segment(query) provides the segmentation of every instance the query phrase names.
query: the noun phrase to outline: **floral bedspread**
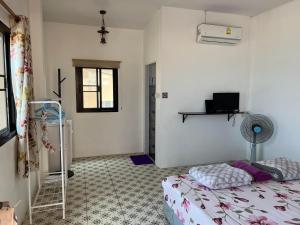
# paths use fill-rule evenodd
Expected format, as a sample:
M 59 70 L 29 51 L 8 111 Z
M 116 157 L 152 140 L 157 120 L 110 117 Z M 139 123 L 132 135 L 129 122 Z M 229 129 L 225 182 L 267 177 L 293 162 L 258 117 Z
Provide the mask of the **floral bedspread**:
M 166 202 L 173 210 L 183 225 L 197 225 L 222 224 L 233 225 L 237 224 L 270 225 L 289 224 L 300 225 L 300 181 L 279 182 L 271 181 L 259 183 L 254 183 L 250 186 L 245 186 L 237 188 L 233 188 L 220 190 L 210 190 L 196 182 L 193 178 L 187 175 L 181 176 L 174 176 L 166 178 L 161 182 L 164 189 L 164 197 Z

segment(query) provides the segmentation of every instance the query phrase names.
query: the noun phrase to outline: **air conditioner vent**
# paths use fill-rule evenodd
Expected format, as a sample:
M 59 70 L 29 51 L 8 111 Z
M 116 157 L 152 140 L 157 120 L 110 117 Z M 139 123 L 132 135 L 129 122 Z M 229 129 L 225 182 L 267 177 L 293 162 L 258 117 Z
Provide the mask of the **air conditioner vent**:
M 242 39 L 242 28 L 240 27 L 228 26 L 224 26 L 208 24 L 199 24 L 197 28 L 197 42 L 200 43 L 213 43 L 231 45 L 235 45 L 239 43 Z

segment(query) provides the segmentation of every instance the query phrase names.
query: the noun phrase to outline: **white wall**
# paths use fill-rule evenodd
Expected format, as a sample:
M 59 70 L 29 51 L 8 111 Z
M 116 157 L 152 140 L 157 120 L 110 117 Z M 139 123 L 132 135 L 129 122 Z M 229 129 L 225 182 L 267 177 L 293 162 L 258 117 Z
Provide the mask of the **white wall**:
M 147 25 L 144 30 L 144 41 L 143 39 L 144 47 L 144 61 L 145 65 L 147 65 L 153 63 L 158 62 L 160 45 L 161 30 L 161 10 L 158 10 L 154 15 Z
M 4 145 L 0 147 L 0 201 L 9 201 L 14 204 L 21 199 L 21 203 L 16 209 L 16 213 L 19 219 L 19 222 L 23 220 L 28 208 L 27 185 L 27 179 L 20 177 L 17 173 L 17 157 L 16 142 L 15 138 L 14 138 Z M 18 1 L 20 0 L 7 0 L 6 2 L 17 14 L 22 15 L 28 15 L 28 1 L 26 0 Z M 8 26 L 9 26 L 9 20 L 8 15 L 1 7 L 0 12 L 0 20 Z
M 269 143 L 263 145 L 264 147 L 262 157 L 269 158 L 284 156 L 300 160 L 299 148 L 300 150 L 299 133 L 300 121 L 299 117 L 300 105 L 299 106 L 300 98 L 300 44 L 299 40 L 300 34 L 300 28 L 299 24 L 300 18 L 300 1 L 294 1 L 275 9 L 262 14 L 253 18 L 251 22 L 251 80 L 251 94 L 252 98 L 251 110 L 256 113 L 260 113 L 265 114 L 271 117 L 275 124 L 275 134 Z
M 160 55 L 159 50 L 160 52 L 161 24 L 161 10 L 158 10 L 146 26 L 144 30 L 144 37 L 143 41 L 144 45 L 144 76 L 142 85 L 143 91 L 144 106 L 142 110 L 143 118 L 142 128 L 143 134 L 143 141 L 144 151 L 146 154 L 149 153 L 149 97 L 148 93 L 149 91 L 148 84 L 149 86 L 148 80 L 149 72 L 146 66 L 155 63 L 157 73 L 160 69 L 160 61 L 159 57 Z
M 3 146 L 0 147 L 0 184 L 1 182 L 0 189 L 0 201 L 9 201 L 14 204 L 21 200 L 21 204 L 16 208 L 16 213 L 19 219 L 19 222 L 23 220 L 28 208 L 27 179 L 19 177 L 17 167 L 17 157 L 16 142 L 14 138 Z
M 53 98 L 52 89 L 57 90 L 57 69 L 61 67 L 62 73 L 67 79 L 63 84 L 63 106 L 67 113 L 67 117 L 73 119 L 74 127 L 74 157 L 81 157 L 94 156 L 108 154 L 118 154 L 138 152 L 143 151 L 142 140 L 142 102 L 143 50 L 143 32 L 138 30 L 133 30 L 109 28 L 110 32 L 107 45 L 101 45 L 99 42 L 99 37 L 97 33 L 98 27 L 45 22 L 45 43 L 47 63 L 47 68 L 48 84 L 49 88 L 48 92 Z M 122 61 L 119 73 L 119 112 L 115 113 L 76 113 L 75 70 L 72 66 L 72 58 L 83 59 L 116 60 Z
M 248 104 L 249 90 L 249 28 L 250 18 L 236 15 L 213 13 L 207 13 L 207 23 L 229 24 L 243 27 L 244 34 L 243 41 L 238 46 L 223 46 L 199 44 L 195 42 L 197 25 L 204 22 L 204 12 L 201 11 L 165 7 L 161 8 L 161 40 L 159 54 L 161 67 L 157 75 L 157 84 L 158 92 L 169 92 L 169 99 L 157 99 L 156 143 L 157 165 L 161 167 L 177 166 L 246 158 L 246 146 L 238 128 L 242 117 L 237 117 L 236 126 L 232 127 L 225 116 L 201 116 L 189 117 L 184 124 L 177 112 L 184 111 L 205 111 L 204 100 L 212 98 L 212 92 L 225 92 L 235 91 L 241 94 L 240 109 L 245 110 Z
M 33 63 L 34 83 L 34 94 L 36 99 L 47 98 L 46 85 L 46 79 L 44 59 L 44 40 L 43 21 L 43 17 L 42 4 L 41 0 L 29 0 L 29 10 L 30 30 L 32 46 L 32 59 Z

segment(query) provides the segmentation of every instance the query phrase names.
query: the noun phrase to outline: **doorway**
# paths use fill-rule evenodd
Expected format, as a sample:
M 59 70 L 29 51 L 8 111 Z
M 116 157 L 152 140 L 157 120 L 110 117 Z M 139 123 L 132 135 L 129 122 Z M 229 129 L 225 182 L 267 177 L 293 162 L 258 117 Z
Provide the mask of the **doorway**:
M 148 125 L 148 143 L 149 155 L 155 162 L 155 128 L 156 108 L 156 64 L 154 63 L 146 66 L 147 76 L 147 98 L 148 106 L 147 104 L 148 111 L 147 109 Z

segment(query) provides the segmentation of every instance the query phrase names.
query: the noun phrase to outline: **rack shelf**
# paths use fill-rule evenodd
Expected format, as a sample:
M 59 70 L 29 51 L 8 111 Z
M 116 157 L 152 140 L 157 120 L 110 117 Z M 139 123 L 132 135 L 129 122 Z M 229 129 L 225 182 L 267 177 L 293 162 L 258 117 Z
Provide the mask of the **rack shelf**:
M 62 190 L 61 175 L 65 176 L 65 174 L 60 172 L 55 174 L 51 174 L 44 178 L 42 182 L 41 181 L 41 186 L 36 196 L 32 205 L 32 213 L 36 213 L 37 212 L 53 210 L 62 209 L 63 204 L 62 195 Z
M 32 224 L 32 214 L 37 213 L 43 211 L 56 210 L 58 209 L 62 211 L 62 216 L 65 220 L 66 197 L 67 177 L 66 166 L 66 161 L 64 148 L 63 135 L 63 126 L 62 109 L 61 105 L 58 101 L 50 100 L 44 100 L 40 101 L 32 101 L 28 103 L 32 105 L 47 104 L 56 104 L 58 108 L 59 114 L 59 122 L 56 126 L 58 125 L 59 131 L 59 149 L 58 151 L 60 155 L 60 171 L 52 173 L 44 172 L 37 170 L 38 190 L 33 199 L 32 196 L 31 168 L 29 167 L 27 183 L 28 183 L 28 193 L 29 215 L 30 224 Z M 28 161 L 30 161 L 29 144 L 26 145 L 26 152 Z M 29 143 L 28 139 L 28 133 L 26 134 L 27 140 L 28 144 Z M 36 121 L 40 121 L 36 118 L 31 118 Z M 43 157 L 40 154 L 39 157 Z M 38 152 L 41 154 L 41 151 Z M 26 131 L 28 132 L 28 128 Z M 43 168 L 42 166 L 39 168 Z
M 214 113 L 198 112 L 178 112 L 179 115 L 182 115 L 182 122 L 184 123 L 188 116 L 203 116 L 220 115 L 227 115 L 227 120 L 230 121 L 230 120 L 234 115 L 239 114 L 246 114 L 246 112 L 238 112 L 222 113 Z

